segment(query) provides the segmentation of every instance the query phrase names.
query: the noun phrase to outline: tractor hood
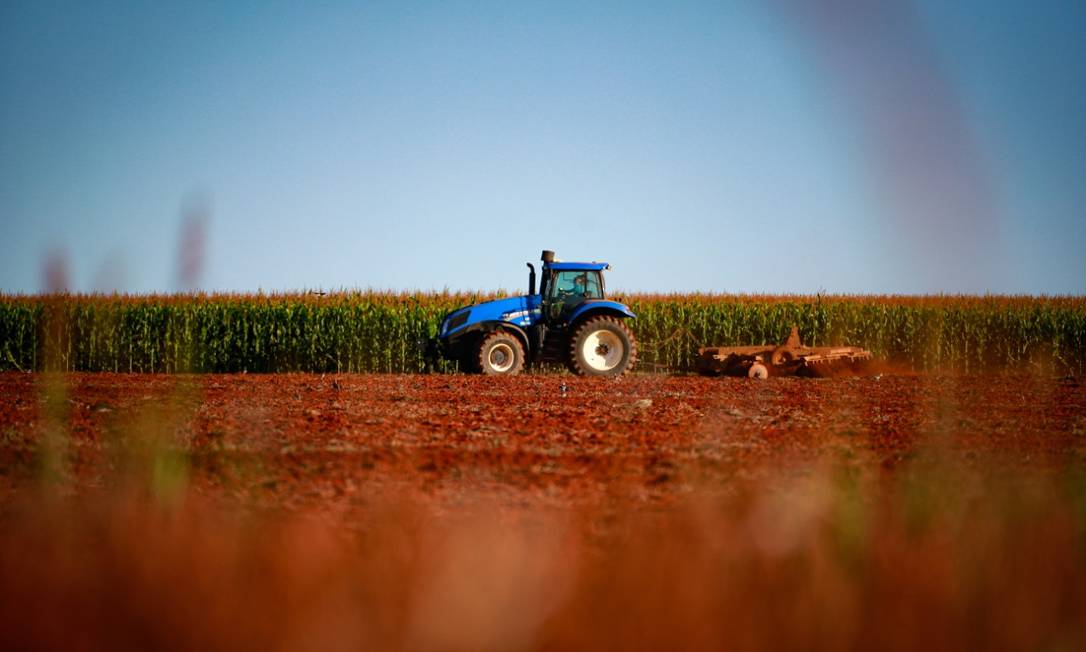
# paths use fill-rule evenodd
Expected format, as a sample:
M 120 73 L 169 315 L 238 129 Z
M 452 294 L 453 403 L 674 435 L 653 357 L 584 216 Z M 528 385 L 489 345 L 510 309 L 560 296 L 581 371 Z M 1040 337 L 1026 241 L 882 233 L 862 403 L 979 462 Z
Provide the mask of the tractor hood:
M 531 295 L 498 299 L 458 309 L 447 316 L 441 326 L 440 335 L 445 336 L 482 322 L 503 321 L 523 328 L 531 325 L 543 318 L 540 306 L 541 300 L 540 295 Z

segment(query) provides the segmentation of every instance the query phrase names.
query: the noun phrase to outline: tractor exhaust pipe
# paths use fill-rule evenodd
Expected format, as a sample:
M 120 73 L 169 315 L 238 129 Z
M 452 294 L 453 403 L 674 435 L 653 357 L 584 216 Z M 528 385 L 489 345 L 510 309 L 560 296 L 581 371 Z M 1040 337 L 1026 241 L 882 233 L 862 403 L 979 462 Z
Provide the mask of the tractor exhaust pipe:
M 530 296 L 535 294 L 536 278 L 536 272 L 534 266 L 530 263 L 526 263 L 530 271 L 529 276 L 529 280 L 528 295 Z

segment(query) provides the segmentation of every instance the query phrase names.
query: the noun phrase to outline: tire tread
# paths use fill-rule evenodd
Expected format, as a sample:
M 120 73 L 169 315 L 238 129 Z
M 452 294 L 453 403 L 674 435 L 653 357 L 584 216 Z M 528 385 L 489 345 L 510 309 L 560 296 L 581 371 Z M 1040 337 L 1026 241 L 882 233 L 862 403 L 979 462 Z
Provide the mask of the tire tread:
M 608 316 L 599 316 L 587 319 L 576 328 L 573 335 L 570 339 L 567 361 L 567 366 L 573 374 L 583 376 L 619 377 L 629 372 L 636 364 L 638 351 L 636 339 L 631 329 L 625 324 L 624 320 Z M 606 323 L 615 327 L 624 333 L 630 345 L 630 351 L 627 363 L 619 373 L 603 374 L 595 373 L 582 367 L 578 352 L 580 339 L 587 331 L 597 329 L 601 323 Z
M 489 333 L 482 338 L 476 350 L 472 361 L 476 372 L 486 375 L 518 375 L 525 367 L 525 350 L 518 337 L 504 330 L 498 329 Z M 507 340 L 514 349 L 514 354 L 518 362 L 510 371 L 501 374 L 493 373 L 489 374 L 486 372 L 487 366 L 484 354 L 492 342 L 499 339 Z

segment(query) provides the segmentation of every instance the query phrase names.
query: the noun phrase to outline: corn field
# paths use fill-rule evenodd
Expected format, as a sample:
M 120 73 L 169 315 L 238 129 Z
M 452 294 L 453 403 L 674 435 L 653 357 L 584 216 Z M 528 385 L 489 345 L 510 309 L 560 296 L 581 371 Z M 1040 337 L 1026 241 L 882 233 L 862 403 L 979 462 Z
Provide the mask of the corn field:
M 0 296 L 0 370 L 43 370 L 141 372 L 417 372 L 426 368 L 416 341 L 435 335 L 442 317 L 451 309 L 496 297 L 485 293 L 412 293 L 346 292 L 327 295 L 299 294 L 125 296 L 81 295 Z M 1086 369 L 1086 297 L 962 296 L 769 296 L 692 294 L 619 296 L 639 317 L 630 323 L 640 343 L 640 371 L 691 371 L 698 345 L 772 344 L 783 341 L 792 326 L 798 326 L 805 343 L 813 345 L 847 344 L 869 348 L 877 357 L 924 370 L 990 371 L 997 369 L 1031 367 L 1080 374 Z M 455 371 L 455 364 L 442 365 L 441 371 Z

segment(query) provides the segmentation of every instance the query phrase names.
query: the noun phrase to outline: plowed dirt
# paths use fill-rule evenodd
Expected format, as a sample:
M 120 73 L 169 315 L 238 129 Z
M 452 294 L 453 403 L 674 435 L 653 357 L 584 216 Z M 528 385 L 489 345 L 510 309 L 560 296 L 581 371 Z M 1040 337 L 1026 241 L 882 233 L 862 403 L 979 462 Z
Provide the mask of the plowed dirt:
M 101 464 L 117 439 L 150 436 L 191 456 L 191 484 L 202 494 L 227 501 L 241 497 L 267 507 L 349 510 L 389 492 L 435 502 L 467 500 L 484 493 L 518 504 L 574 505 L 618 497 L 657 502 L 693 490 L 729 490 L 729 483 L 796 470 L 842 454 L 887 472 L 919 451 L 937 447 L 945 459 L 966 465 L 978 455 L 1020 467 L 1062 468 L 1085 450 L 1086 389 L 1074 381 L 1023 376 L 926 377 L 913 375 L 819 380 L 784 378 L 759 383 L 748 379 L 636 376 L 613 382 L 559 376 L 481 377 L 466 376 L 308 375 L 159 376 L 98 374 L 64 376 L 51 385 L 35 375 L 0 374 L 0 428 L 9 435 L 0 453 L 9 472 L 31 463 L 36 439 L 58 419 L 71 435 L 69 452 L 80 492 L 100 485 L 113 466 Z M 18 490 L 18 472 L 4 474 L 8 494 Z M 50 390 L 61 403 L 50 413 Z
M 748 379 L 644 376 L 604 381 L 549 374 L 513 377 L 357 375 L 177 376 L 93 374 L 37 375 L 0 373 L 0 649 L 1080 649 L 1086 642 L 1086 389 L 1077 380 L 1023 375 Z

